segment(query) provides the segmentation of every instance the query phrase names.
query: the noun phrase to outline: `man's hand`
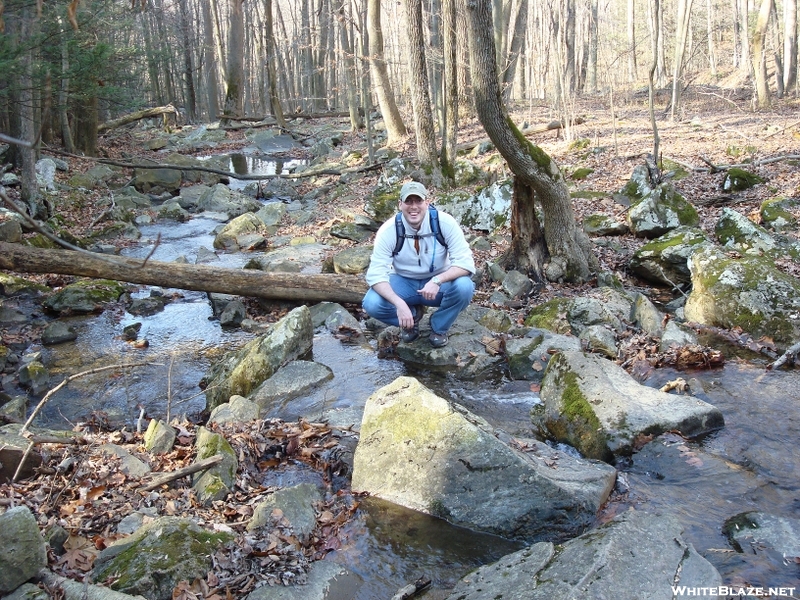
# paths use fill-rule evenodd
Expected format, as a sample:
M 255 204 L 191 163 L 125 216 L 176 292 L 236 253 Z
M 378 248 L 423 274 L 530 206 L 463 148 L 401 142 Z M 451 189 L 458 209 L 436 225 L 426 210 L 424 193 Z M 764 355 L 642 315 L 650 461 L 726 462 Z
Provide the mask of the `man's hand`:
M 422 289 L 418 293 L 426 300 L 434 300 L 439 292 L 441 287 L 432 281 L 428 281 Z
M 397 305 L 397 315 L 400 328 L 409 329 L 413 328 L 414 323 L 414 314 L 411 310 L 409 306 L 403 301 L 402 305 Z

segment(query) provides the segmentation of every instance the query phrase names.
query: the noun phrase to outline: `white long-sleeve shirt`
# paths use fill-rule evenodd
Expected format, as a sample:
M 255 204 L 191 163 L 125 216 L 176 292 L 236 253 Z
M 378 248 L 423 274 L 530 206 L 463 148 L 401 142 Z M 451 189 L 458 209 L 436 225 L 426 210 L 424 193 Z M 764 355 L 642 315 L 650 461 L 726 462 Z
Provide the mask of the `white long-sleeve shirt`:
M 366 275 L 366 283 L 371 286 L 381 282 L 388 282 L 392 272 L 407 278 L 426 279 L 444 272 L 452 266 L 458 266 L 473 274 L 476 270 L 471 250 L 458 223 L 451 215 L 438 210 L 440 229 L 447 243 L 446 248 L 437 240 L 430 227 L 430 211 L 425 216 L 419 231 L 414 230 L 401 215 L 406 235 L 419 235 L 420 249 L 419 254 L 415 249 L 413 238 L 406 238 L 402 248 L 396 256 L 392 256 L 396 243 L 397 237 L 394 217 L 386 221 L 377 232 L 369 266 Z

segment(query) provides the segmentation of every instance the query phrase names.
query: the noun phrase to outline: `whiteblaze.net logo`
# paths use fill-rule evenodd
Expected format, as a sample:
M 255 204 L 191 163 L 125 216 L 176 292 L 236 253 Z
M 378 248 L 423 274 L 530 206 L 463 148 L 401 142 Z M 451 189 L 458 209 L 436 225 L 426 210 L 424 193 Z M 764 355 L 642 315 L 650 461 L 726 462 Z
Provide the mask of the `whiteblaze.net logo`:
M 690 597 L 698 597 L 709 596 L 726 598 L 727 597 L 735 598 L 740 597 L 760 597 L 764 598 L 785 597 L 795 597 L 795 587 L 771 587 L 767 588 L 759 587 L 731 587 L 727 586 L 711 587 L 672 586 L 672 590 L 673 596 Z

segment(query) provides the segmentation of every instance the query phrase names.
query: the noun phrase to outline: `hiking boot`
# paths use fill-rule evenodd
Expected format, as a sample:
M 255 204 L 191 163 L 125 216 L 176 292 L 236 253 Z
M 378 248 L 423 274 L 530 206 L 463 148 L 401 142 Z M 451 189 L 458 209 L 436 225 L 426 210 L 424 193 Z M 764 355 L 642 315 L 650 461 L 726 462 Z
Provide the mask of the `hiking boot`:
M 447 345 L 448 341 L 448 337 L 447 333 L 440 333 L 432 332 L 429 337 L 429 341 L 431 346 L 435 348 L 439 348 Z
M 401 340 L 405 343 L 411 343 L 419 337 L 419 324 L 425 312 L 425 306 L 417 306 L 415 310 L 414 323 L 413 328 L 407 329 L 403 328 L 400 335 Z

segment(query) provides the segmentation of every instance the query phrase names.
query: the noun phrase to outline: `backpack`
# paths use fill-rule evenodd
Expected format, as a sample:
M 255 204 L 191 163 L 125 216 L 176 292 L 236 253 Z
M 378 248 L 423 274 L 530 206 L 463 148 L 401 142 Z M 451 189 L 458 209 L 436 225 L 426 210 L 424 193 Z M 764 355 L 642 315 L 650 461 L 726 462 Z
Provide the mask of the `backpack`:
M 421 236 L 413 235 L 407 236 L 405 230 L 401 213 L 398 213 L 395 218 L 396 239 L 396 245 L 392 253 L 393 257 L 397 255 L 402 248 L 407 237 L 413 239 Z M 428 207 L 429 212 L 431 232 L 443 247 L 447 248 L 447 243 L 441 231 L 437 209 L 432 205 Z

